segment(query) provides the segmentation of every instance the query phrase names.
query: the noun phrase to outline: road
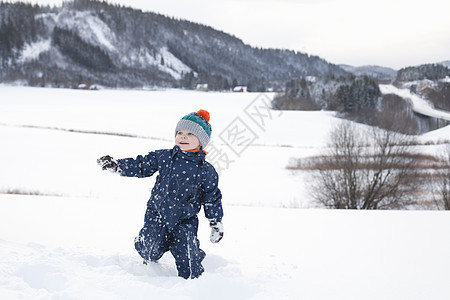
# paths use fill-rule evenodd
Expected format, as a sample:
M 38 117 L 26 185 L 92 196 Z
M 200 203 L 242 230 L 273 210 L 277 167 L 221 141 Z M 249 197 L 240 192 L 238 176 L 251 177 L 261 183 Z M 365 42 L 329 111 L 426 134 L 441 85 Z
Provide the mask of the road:
M 450 121 L 450 112 L 445 111 L 434 108 L 432 104 L 428 101 L 422 98 L 418 95 L 414 94 L 408 89 L 400 89 L 392 85 L 379 85 L 380 91 L 384 94 L 394 94 L 399 96 L 411 103 L 413 111 L 423 115 L 444 120 Z

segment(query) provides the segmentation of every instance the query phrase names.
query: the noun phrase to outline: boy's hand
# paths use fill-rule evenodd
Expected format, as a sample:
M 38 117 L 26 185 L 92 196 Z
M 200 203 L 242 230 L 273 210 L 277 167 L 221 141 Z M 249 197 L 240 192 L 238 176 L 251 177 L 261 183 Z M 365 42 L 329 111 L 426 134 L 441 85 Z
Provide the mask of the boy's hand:
M 224 231 L 222 222 L 220 222 L 210 221 L 211 233 L 210 237 L 210 241 L 213 243 L 218 243 L 223 237 Z
M 100 157 L 102 158 L 97 159 L 97 163 L 101 166 L 102 166 L 102 170 L 108 170 L 114 173 L 118 171 L 118 164 L 116 160 L 110 156 L 108 155 L 104 156 Z

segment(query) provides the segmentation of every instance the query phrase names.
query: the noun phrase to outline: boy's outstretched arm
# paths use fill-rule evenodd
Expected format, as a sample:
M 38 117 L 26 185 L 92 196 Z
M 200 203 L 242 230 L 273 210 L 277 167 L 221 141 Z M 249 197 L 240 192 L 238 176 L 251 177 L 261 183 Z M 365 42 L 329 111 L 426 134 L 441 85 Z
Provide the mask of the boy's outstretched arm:
M 158 169 L 158 161 L 155 152 L 151 152 L 144 156 L 138 155 L 135 159 L 131 158 L 118 159 L 118 166 L 120 170 L 120 175 L 127 177 L 135 177 L 142 178 L 152 176 Z
M 136 157 L 136 159 L 131 158 L 119 159 L 117 160 L 110 156 L 109 155 L 103 156 L 96 161 L 101 166 L 103 170 L 108 170 L 114 173 L 118 173 L 122 176 L 131 177 L 140 177 L 138 178 L 148 177 L 154 174 L 158 170 L 158 166 L 156 158 L 155 153 L 151 152 L 147 155 L 143 156 L 140 155 Z

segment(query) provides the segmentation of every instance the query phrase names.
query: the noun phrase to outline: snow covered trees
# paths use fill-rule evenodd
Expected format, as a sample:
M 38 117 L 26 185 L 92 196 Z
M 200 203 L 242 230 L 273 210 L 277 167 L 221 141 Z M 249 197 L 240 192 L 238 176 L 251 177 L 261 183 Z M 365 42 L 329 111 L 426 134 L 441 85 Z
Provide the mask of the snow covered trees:
M 76 32 L 62 28 L 55 27 L 52 34 L 52 44 L 56 46 L 63 55 L 65 55 L 74 62 L 87 68 L 93 71 L 110 71 L 114 69 L 114 65 L 108 54 L 99 47 L 85 42 L 83 40 Z
M 374 109 L 377 107 L 378 101 L 381 95 L 377 82 L 365 76 L 361 77 L 357 77 L 348 85 L 343 85 L 339 87 L 335 96 L 336 98 L 334 105 L 335 105 L 335 109 L 341 112 L 352 114 L 356 114 L 362 110 L 367 109 Z
M 30 4 L 20 3 L 14 4 L 1 1 L 0 4 L 0 63 L 2 67 L 13 64 L 19 59 L 20 55 L 26 41 L 35 41 L 42 28 L 42 22 L 35 20 L 34 15 L 37 7 Z
M 445 78 L 446 76 L 450 76 L 450 69 L 443 65 L 439 64 L 427 64 L 419 66 L 403 68 L 398 71 L 397 76 L 395 82 L 403 82 L 419 80 L 426 79 L 431 80 L 435 80 Z
M 282 109 L 301 109 L 307 106 L 311 107 L 310 103 L 315 103 L 315 106 L 325 109 L 334 110 L 352 116 L 356 115 L 364 110 L 369 110 L 373 111 L 377 109 L 381 95 L 378 85 L 378 82 L 366 76 L 357 77 L 349 75 L 347 76 L 323 76 L 307 77 L 287 82 L 285 93 L 275 98 L 274 103 Z
M 328 155 L 316 159 L 313 163 L 317 171 L 314 173 L 311 189 L 314 199 L 319 203 L 329 208 L 346 209 L 384 209 L 403 208 L 412 203 L 417 186 L 414 166 L 415 157 L 411 151 L 412 137 L 399 134 L 388 130 L 374 129 L 362 132 L 348 122 L 343 122 L 331 132 Z

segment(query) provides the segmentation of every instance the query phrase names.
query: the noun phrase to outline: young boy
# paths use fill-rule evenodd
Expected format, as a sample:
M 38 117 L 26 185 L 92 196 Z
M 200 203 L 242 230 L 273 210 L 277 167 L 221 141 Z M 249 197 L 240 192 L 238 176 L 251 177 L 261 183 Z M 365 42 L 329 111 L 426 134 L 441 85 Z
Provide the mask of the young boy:
M 159 150 L 151 152 L 144 156 L 139 155 L 135 159 L 129 158 L 116 160 L 109 156 L 104 156 L 97 160 L 102 169 L 118 173 L 122 176 L 143 178 L 148 177 L 159 171 L 151 196 L 147 203 L 147 208 L 144 220 L 144 225 L 135 239 L 135 248 L 144 260 L 144 265 L 149 261 L 157 262 L 165 252 L 170 251 L 175 258 L 178 275 L 186 279 L 199 277 L 203 273 L 204 269 L 201 263 L 205 256 L 204 252 L 200 249 L 197 237 L 198 221 L 197 215 L 203 205 L 206 218 L 209 219 L 211 230 L 210 241 L 216 243 L 223 238 L 223 227 L 221 222 L 223 215 L 221 200 L 222 196 L 218 186 L 218 176 L 213 166 L 205 161 L 206 152 L 202 150 L 209 142 L 211 134 L 211 127 L 209 123 L 209 113 L 203 109 L 185 116 L 178 122 L 175 132 L 175 146 L 171 149 Z

